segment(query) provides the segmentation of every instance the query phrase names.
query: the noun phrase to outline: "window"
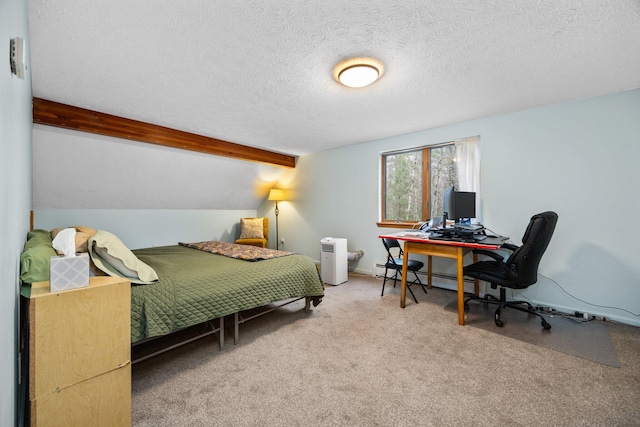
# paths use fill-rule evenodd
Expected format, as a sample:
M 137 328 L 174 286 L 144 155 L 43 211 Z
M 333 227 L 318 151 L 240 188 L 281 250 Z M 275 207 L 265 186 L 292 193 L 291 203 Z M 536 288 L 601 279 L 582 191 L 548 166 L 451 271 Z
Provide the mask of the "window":
M 462 147 L 470 142 L 475 145 L 479 140 L 478 136 L 458 141 L 393 152 L 383 153 L 381 157 L 382 163 L 382 210 L 382 223 L 399 223 L 404 224 L 422 221 L 442 215 L 442 207 L 444 190 L 452 185 L 459 189 L 466 191 L 477 191 L 477 182 L 479 178 L 478 168 L 474 166 L 471 170 L 473 176 L 469 184 L 460 186 L 460 160 L 468 164 L 477 165 L 479 161 L 479 155 L 476 149 L 477 144 L 470 150 Z M 461 170 L 465 171 L 470 168 L 466 166 Z M 467 177 L 461 181 L 469 181 Z M 459 159 L 462 154 L 465 158 Z

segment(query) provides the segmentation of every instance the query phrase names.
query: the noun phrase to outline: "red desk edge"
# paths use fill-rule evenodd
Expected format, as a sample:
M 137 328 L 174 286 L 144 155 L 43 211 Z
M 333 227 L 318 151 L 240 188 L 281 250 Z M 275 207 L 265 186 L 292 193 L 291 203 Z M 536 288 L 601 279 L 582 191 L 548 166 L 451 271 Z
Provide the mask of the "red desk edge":
M 446 240 L 436 239 L 423 238 L 412 236 L 400 236 L 397 234 L 402 232 L 397 233 L 389 234 L 384 234 L 377 236 L 380 238 L 384 238 L 420 243 L 426 243 L 424 242 L 453 246 L 460 246 L 469 248 L 474 249 L 485 249 L 492 250 L 499 249 L 501 245 L 497 244 L 486 244 L 474 242 L 463 242 Z

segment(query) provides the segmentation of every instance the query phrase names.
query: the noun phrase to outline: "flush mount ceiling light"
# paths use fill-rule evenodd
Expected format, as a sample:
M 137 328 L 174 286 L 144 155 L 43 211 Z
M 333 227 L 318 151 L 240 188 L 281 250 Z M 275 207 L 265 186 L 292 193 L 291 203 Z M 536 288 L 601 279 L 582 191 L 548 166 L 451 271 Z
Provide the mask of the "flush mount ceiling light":
M 334 78 L 340 83 L 346 86 L 355 88 L 367 86 L 379 79 L 384 74 L 384 67 L 381 61 L 373 58 L 365 57 L 353 58 L 338 63 L 334 69 Z

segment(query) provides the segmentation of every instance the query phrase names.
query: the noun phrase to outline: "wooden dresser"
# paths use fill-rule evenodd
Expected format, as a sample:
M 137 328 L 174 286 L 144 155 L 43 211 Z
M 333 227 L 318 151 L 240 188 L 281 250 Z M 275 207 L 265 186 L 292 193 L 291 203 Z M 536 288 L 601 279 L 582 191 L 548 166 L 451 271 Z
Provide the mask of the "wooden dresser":
M 109 277 L 91 277 L 89 287 L 50 293 L 48 282 L 33 283 L 30 292 L 23 293 L 28 334 L 28 403 L 31 426 L 131 426 L 130 282 L 124 279 Z

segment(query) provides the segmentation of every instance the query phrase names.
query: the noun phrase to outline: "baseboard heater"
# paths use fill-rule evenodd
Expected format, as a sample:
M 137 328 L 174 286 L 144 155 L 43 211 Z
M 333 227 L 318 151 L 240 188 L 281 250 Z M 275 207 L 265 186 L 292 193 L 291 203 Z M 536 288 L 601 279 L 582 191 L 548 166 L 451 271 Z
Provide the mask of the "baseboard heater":
M 384 278 L 384 272 L 385 268 L 384 264 L 375 263 L 374 268 L 374 277 Z M 432 277 L 442 278 L 448 280 L 457 281 L 457 276 L 455 275 L 444 273 L 432 272 Z M 426 277 L 429 273 L 427 271 L 419 270 L 417 273 L 422 276 Z M 473 283 L 475 280 L 468 278 L 464 278 L 464 281 L 468 283 Z

